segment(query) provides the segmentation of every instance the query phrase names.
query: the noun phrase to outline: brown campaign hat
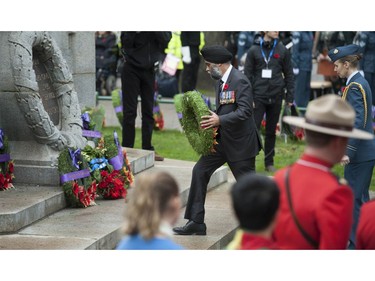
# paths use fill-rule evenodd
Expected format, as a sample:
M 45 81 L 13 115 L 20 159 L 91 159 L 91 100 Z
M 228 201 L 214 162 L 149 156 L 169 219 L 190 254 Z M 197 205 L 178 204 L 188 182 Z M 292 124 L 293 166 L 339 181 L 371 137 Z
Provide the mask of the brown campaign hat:
M 305 118 L 301 117 L 289 116 L 284 117 L 283 121 L 287 123 L 301 128 L 326 134 L 351 138 L 364 139 L 373 139 L 375 134 L 354 128 L 355 116 L 355 112 L 349 103 L 346 102 L 336 95 L 332 94 L 324 95 L 310 102 L 307 107 Z

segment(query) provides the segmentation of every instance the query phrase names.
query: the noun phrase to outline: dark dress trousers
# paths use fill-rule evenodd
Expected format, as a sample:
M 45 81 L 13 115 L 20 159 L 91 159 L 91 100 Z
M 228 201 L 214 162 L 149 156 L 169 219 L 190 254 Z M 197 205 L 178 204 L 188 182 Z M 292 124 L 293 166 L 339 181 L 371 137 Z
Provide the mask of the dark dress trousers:
M 208 183 L 213 172 L 227 162 L 236 179 L 240 176 L 248 172 L 255 172 L 255 157 L 261 148 L 260 137 L 255 124 L 253 116 L 253 98 L 251 84 L 245 75 L 233 67 L 226 82 L 226 86 L 224 91 L 219 91 L 219 81 L 216 86 L 216 114 L 218 114 L 220 119 L 220 125 L 218 129 L 217 142 L 214 153 L 201 157 L 193 168 L 191 185 L 185 215 L 185 219 L 192 220 L 198 223 L 203 223 L 204 219 L 205 211 L 204 207 Z M 230 96 L 230 100 L 224 98 Z

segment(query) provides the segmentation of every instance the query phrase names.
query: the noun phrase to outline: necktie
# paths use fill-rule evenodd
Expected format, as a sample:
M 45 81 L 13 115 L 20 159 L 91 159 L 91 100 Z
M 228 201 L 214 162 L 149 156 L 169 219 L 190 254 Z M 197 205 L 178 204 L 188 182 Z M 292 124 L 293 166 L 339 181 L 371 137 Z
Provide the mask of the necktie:
M 224 83 L 224 81 L 220 79 L 219 82 L 219 87 L 218 92 L 220 93 L 222 91 L 222 87 Z

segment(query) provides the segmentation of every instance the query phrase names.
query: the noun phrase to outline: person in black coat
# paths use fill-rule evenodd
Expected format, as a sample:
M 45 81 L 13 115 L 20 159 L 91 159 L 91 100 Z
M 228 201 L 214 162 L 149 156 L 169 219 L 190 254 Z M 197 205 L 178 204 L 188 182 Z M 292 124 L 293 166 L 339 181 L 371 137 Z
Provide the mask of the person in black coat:
M 149 150 L 155 150 L 151 143 L 154 124 L 153 110 L 154 100 L 155 66 L 171 38 L 171 32 L 121 32 L 122 53 L 124 57 L 124 64 L 121 77 L 122 87 L 123 107 L 122 146 L 133 148 L 135 139 L 135 122 L 137 114 L 138 97 L 140 94 L 141 100 L 142 122 L 142 149 Z M 155 153 L 155 160 L 163 160 L 163 158 Z
M 291 54 L 282 43 L 278 39 L 279 31 L 266 31 L 261 33 L 261 36 L 255 37 L 254 44 L 249 50 L 246 59 L 244 72 L 252 84 L 254 97 L 254 116 L 257 127 L 259 131 L 264 115 L 266 115 L 265 149 L 264 148 L 265 158 L 265 167 L 267 171 L 275 172 L 274 163 L 276 132 L 276 127 L 278 122 L 282 104 L 282 100 L 286 90 L 286 95 L 285 99 L 288 105 L 292 105 L 294 98 L 294 76 L 291 61 Z
M 201 156 L 193 169 L 188 201 L 186 206 L 185 217 L 188 221 L 186 225 L 181 227 L 174 227 L 174 232 L 181 235 L 206 235 L 206 226 L 204 222 L 205 212 L 204 206 L 207 189 L 207 185 L 213 172 L 227 162 L 236 179 L 242 175 L 251 172 L 255 172 L 255 157 L 261 148 L 260 137 L 256 128 L 253 116 L 253 98 L 251 85 L 246 76 L 231 65 L 232 54 L 223 46 L 213 45 L 215 46 L 204 47 L 201 52 L 206 64 L 206 70 L 213 79 L 217 80 L 216 89 L 216 112 L 210 111 L 211 115 L 203 116 L 200 124 L 203 129 L 218 127 L 216 140 L 219 143 L 214 146 L 215 152 L 208 155 Z

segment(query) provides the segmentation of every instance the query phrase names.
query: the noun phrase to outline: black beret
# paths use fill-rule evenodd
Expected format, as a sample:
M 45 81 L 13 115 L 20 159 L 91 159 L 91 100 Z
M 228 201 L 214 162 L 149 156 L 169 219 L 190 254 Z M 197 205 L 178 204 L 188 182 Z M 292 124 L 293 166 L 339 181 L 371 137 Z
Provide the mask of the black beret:
M 350 44 L 352 45 L 348 45 L 337 47 L 333 49 L 329 50 L 328 55 L 333 62 L 337 61 L 337 60 L 347 56 L 350 55 L 355 55 L 359 53 L 360 49 L 360 47 L 359 46 L 355 44 Z
M 221 64 L 219 63 L 226 63 L 232 60 L 232 54 L 224 47 L 220 45 L 211 45 L 213 46 L 209 46 L 202 48 L 201 53 L 206 62 Z

